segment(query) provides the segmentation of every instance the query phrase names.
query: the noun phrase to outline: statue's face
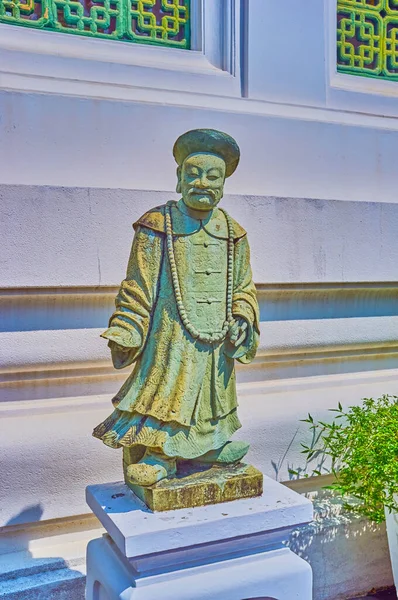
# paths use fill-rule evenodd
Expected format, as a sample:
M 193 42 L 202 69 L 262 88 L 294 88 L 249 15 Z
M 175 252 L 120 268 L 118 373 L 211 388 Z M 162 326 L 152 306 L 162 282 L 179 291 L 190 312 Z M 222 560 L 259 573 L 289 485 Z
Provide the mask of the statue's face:
M 200 211 L 208 211 L 216 207 L 223 195 L 226 165 L 223 159 L 216 155 L 203 153 L 191 154 L 186 158 L 182 166 L 179 176 L 179 180 L 177 191 L 181 192 L 185 204 L 192 209 Z

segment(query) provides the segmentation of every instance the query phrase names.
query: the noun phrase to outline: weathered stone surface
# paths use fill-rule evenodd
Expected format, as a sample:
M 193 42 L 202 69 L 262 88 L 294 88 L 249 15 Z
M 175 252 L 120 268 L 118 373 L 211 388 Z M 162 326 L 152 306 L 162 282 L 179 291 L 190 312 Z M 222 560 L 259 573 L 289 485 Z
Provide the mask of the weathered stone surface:
M 112 448 L 126 448 L 123 454 L 128 484 L 151 505 L 158 504 L 161 511 L 172 507 L 168 498 L 176 497 L 175 508 L 200 505 L 253 495 L 253 491 L 241 492 L 247 483 L 227 481 L 218 486 L 217 481 L 200 485 L 184 494 L 177 488 L 156 488 L 145 494 L 141 489 L 175 477 L 178 460 L 194 461 L 199 471 L 202 464 L 234 465 L 243 459 L 250 445 L 230 441 L 232 436 L 241 426 L 237 413 L 237 399 L 234 360 L 247 364 L 254 359 L 259 342 L 259 308 L 250 263 L 250 254 L 246 231 L 218 205 L 223 196 L 225 179 L 235 171 L 239 161 L 240 152 L 236 141 L 226 133 L 211 129 L 196 129 L 181 135 L 174 145 L 173 153 L 178 165 L 176 190 L 182 196 L 177 202 L 169 201 L 148 211 L 134 223 L 135 234 L 126 275 L 116 298 L 116 309 L 103 336 L 108 342 L 115 368 L 120 369 L 136 363 L 131 374 L 112 401 L 114 409 L 111 415 L 94 429 L 93 435 Z
M 175 478 L 163 480 L 149 487 L 141 487 L 129 482 L 126 475 L 126 483 L 135 494 L 153 511 L 163 511 L 201 506 L 225 502 L 245 498 L 260 496 L 263 491 L 263 474 L 252 466 L 241 463 L 233 466 L 212 467 L 198 471 L 197 465 L 187 464 L 180 468 Z

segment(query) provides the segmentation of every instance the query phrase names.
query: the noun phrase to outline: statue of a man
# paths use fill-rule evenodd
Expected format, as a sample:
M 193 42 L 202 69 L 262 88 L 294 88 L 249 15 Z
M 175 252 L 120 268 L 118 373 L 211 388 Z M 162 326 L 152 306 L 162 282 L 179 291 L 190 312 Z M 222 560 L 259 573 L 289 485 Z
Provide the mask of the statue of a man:
M 238 164 L 240 153 L 237 143 L 227 134 L 212 129 L 199 129 L 185 133 L 177 139 L 173 151 L 177 164 L 177 191 L 183 198 L 157 207 L 143 215 L 134 225 L 135 234 L 125 279 L 116 298 L 116 310 L 110 319 L 109 328 L 101 335 L 108 340 L 115 368 L 120 369 L 135 363 L 133 371 L 113 400 L 114 412 L 95 429 L 93 435 L 112 448 L 129 448 L 128 478 L 135 485 L 148 486 L 176 474 L 177 462 L 188 460 L 203 464 L 227 465 L 240 462 L 250 446 L 243 442 L 230 442 L 231 435 L 241 426 L 238 418 L 234 359 L 246 364 L 254 358 L 259 341 L 259 318 L 255 287 L 252 280 L 248 242 L 245 230 L 218 206 L 223 194 L 225 178 L 231 176 Z

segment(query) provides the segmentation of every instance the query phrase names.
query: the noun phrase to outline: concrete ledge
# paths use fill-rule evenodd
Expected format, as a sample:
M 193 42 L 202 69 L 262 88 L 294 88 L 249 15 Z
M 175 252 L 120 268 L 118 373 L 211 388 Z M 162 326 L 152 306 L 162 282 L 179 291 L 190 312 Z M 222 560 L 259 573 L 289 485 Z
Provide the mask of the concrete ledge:
M 89 516 L 73 519 L 58 520 L 22 526 L 12 525 L 0 529 L 0 599 L 9 600 L 84 600 L 86 566 L 85 568 L 85 549 L 90 538 L 101 535 L 102 530 L 96 520 Z
M 85 575 L 78 571 L 74 571 L 68 566 L 58 569 L 48 569 L 48 564 L 46 569 L 31 575 L 23 575 L 0 582 L 0 597 L 5 600 L 83 600 L 85 589 Z
M 28 508 L 36 505 L 41 507 L 42 519 L 62 518 L 85 513 L 84 488 L 93 483 L 123 479 L 121 452 L 108 448 L 90 435 L 93 427 L 107 417 L 112 409 L 110 399 L 118 384 L 115 380 L 108 395 L 53 397 L 43 400 L 0 403 L 0 415 L 4 422 L 3 433 L 0 439 L 0 454 L 3 458 L 3 484 L 0 488 L 1 524 L 5 525 L 21 513 L 18 523 L 37 520 Z M 258 383 L 238 384 L 239 414 L 243 427 L 237 432 L 235 440 L 250 441 L 251 445 L 247 460 L 268 475 L 281 481 L 288 480 L 288 468 L 303 469 L 306 464 L 299 443 L 311 441 L 311 434 L 301 421 L 309 410 L 317 420 L 331 418 L 328 409 L 335 407 L 339 401 L 345 406 L 360 403 L 362 397 L 377 397 L 385 393 L 395 394 L 398 387 L 398 371 L 391 370 L 340 376 L 315 377 Z

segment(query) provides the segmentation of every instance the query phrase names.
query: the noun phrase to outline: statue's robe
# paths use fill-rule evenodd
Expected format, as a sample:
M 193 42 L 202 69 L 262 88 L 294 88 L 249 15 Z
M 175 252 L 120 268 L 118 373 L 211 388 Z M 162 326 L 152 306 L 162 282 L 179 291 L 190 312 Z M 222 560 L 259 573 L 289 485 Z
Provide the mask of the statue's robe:
M 250 264 L 249 247 L 245 230 L 232 219 L 234 236 L 233 298 L 232 312 L 234 316 L 243 318 L 247 323 L 247 335 L 239 347 L 234 347 L 228 339 L 214 345 L 196 340 L 187 332 L 178 314 L 166 245 L 165 222 L 165 205 L 147 213 L 134 224 L 135 234 L 126 276 L 116 299 L 116 310 L 103 337 L 111 340 L 134 339 L 137 346 L 125 352 L 112 348 L 114 366 L 121 369 L 135 362 L 134 370 L 113 400 L 114 412 L 102 423 L 96 427 L 93 434 L 111 447 L 143 446 L 170 456 L 191 459 L 223 446 L 241 425 L 238 418 L 234 359 L 246 364 L 254 358 L 259 340 L 259 312 Z M 221 332 L 226 316 L 228 229 L 224 214 L 217 208 L 207 220 L 199 221 L 182 212 L 181 202 L 172 204 L 173 242 L 179 281 L 188 318 L 200 333 Z

